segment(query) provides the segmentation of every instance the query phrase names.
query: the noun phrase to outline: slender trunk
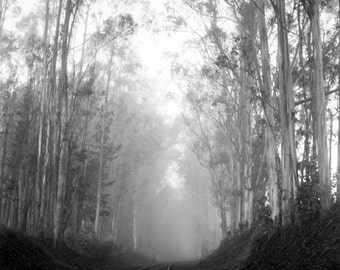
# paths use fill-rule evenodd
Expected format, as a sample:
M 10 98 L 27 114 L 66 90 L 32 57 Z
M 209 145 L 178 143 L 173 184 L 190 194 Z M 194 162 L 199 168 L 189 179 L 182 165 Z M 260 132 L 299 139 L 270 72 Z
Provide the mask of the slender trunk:
M 113 160 L 113 174 L 112 172 L 114 184 L 113 185 L 112 191 L 113 209 L 112 216 L 111 231 L 111 235 L 112 239 L 114 238 L 114 234 L 116 223 L 115 219 L 117 208 L 116 192 L 117 180 L 117 160 Z M 118 197 L 118 194 L 117 195 Z
M 88 19 L 89 15 L 90 5 L 88 5 L 86 14 L 85 23 L 85 27 L 83 35 L 83 39 L 82 50 L 79 75 L 81 79 L 83 70 L 83 66 L 85 53 L 85 48 L 87 32 L 88 23 Z M 88 122 L 89 100 L 89 96 L 87 96 L 86 101 L 85 123 L 84 131 L 83 135 L 83 139 L 81 147 L 82 151 L 85 152 L 86 150 L 87 138 L 88 126 Z M 79 218 L 79 198 L 77 194 L 76 196 L 76 206 L 74 214 L 76 222 L 74 234 L 77 235 L 79 231 L 79 226 L 78 222 Z M 82 175 L 82 183 L 86 183 L 87 162 L 87 158 L 84 159 L 82 166 L 82 170 L 83 168 Z
M 138 224 L 139 208 L 140 204 L 138 200 L 138 193 L 140 186 L 140 179 L 141 175 L 140 174 L 141 166 L 139 161 L 138 164 L 135 165 L 136 171 L 136 178 L 134 186 L 133 195 L 133 230 L 132 234 L 133 242 L 133 251 L 136 252 L 137 252 L 138 229 Z
M 58 56 L 58 50 L 61 14 L 63 4 L 63 0 L 59 0 L 58 11 L 55 33 L 54 37 L 53 52 L 53 57 L 51 63 L 50 75 L 51 95 L 51 116 L 51 120 L 53 128 L 53 150 L 51 154 L 52 174 L 51 195 L 49 208 L 51 221 L 53 220 L 53 230 L 49 233 L 52 233 L 55 227 L 54 223 L 55 219 L 55 209 L 57 204 L 56 199 L 57 199 L 58 179 L 58 170 L 60 154 L 59 150 L 60 140 L 60 133 L 58 120 L 60 120 L 60 112 L 58 112 L 59 104 L 59 100 L 57 93 L 57 82 L 56 84 L 57 76 L 56 67 Z
M 223 239 L 227 237 L 227 230 L 228 232 L 227 224 L 227 220 L 226 211 L 225 206 L 224 208 L 221 204 L 219 208 L 220 212 L 221 224 L 222 240 Z M 222 201 L 221 203 L 223 203 Z
M 334 116 L 330 111 L 329 115 L 330 113 L 330 127 L 329 144 L 329 162 L 328 160 L 329 167 L 329 171 L 328 175 L 329 179 L 332 179 L 332 172 L 331 168 L 332 162 L 332 149 L 333 133 L 333 126 Z
M 114 232 L 115 220 L 114 220 L 116 208 L 116 203 L 114 199 L 115 199 L 115 185 L 114 183 L 112 191 L 113 197 L 113 206 L 111 223 L 110 232 L 110 236 L 112 240 L 114 236 Z
M 117 204 L 115 214 L 114 223 L 115 221 L 114 234 L 114 240 L 115 244 L 117 242 L 118 230 L 118 224 L 120 209 L 121 196 L 120 195 L 117 199 Z
M 142 230 L 142 236 L 141 251 L 142 254 L 147 254 L 148 249 L 147 248 L 148 244 L 147 243 L 147 219 L 146 214 L 147 210 L 144 206 L 143 213 Z
M 240 125 L 239 130 L 240 130 L 241 170 L 241 179 L 242 191 L 241 196 L 243 200 L 242 209 L 243 207 L 241 224 L 246 222 L 250 226 L 252 223 L 253 193 L 253 189 L 251 175 L 251 154 L 252 140 L 251 127 L 252 109 L 250 101 L 251 97 L 249 82 L 249 76 L 247 73 L 246 69 L 249 68 L 248 64 L 245 59 L 247 57 L 243 54 L 243 58 L 241 61 L 241 70 L 240 95 L 239 99 L 240 105 Z
M 236 198 L 236 226 L 238 229 L 240 225 L 243 221 L 243 187 L 241 177 L 241 164 L 239 160 L 236 165 L 236 177 L 237 181 Z M 241 143 L 241 139 L 239 136 L 239 142 L 238 144 L 240 147 Z
M 43 66 L 44 72 L 42 89 L 41 112 L 39 133 L 38 154 L 37 177 L 37 183 L 40 184 L 40 176 L 42 176 L 41 181 L 39 206 L 39 224 L 40 230 L 43 230 L 43 221 L 45 205 L 46 205 L 45 199 L 46 193 L 45 195 L 46 179 L 46 171 L 49 153 L 48 154 L 49 138 L 49 125 L 48 123 L 45 145 L 45 151 L 43 167 L 41 168 L 40 164 L 42 161 L 41 153 L 42 151 L 42 138 L 44 123 L 45 118 L 46 120 L 46 106 L 48 111 L 49 109 L 48 79 L 47 81 L 48 73 L 48 65 L 47 61 L 48 53 L 48 42 L 49 8 L 49 0 L 46 0 L 45 19 L 44 42 Z M 46 121 L 49 121 L 48 117 Z
M 26 233 L 27 229 L 27 225 L 28 215 L 30 203 L 30 192 L 29 194 L 30 189 L 28 184 L 27 183 L 23 183 L 24 187 L 24 192 L 23 190 L 24 196 L 22 202 L 22 210 L 21 221 L 22 219 L 21 225 L 21 229 L 22 233 Z M 22 171 L 22 179 L 27 179 L 29 182 L 28 175 L 27 171 L 28 169 L 27 158 L 25 158 L 25 165 L 22 167 L 24 167 Z
M 304 149 L 302 161 L 305 163 L 301 170 L 301 178 L 306 181 L 309 181 L 310 177 L 310 174 L 308 166 L 310 162 L 310 128 L 311 118 L 310 107 L 309 109 L 310 104 L 306 103 L 303 105 L 303 109 L 305 121 L 305 128 L 304 145 Z M 301 13 L 305 14 L 301 12 L 301 2 L 299 2 L 297 9 L 298 26 L 299 34 L 299 65 L 301 69 L 304 69 L 304 65 L 305 61 L 303 48 L 304 48 L 303 42 L 304 38 L 304 29 L 303 25 L 305 20 L 305 15 L 304 18 L 301 22 Z M 309 88 L 307 84 L 303 84 L 303 98 L 307 100 L 307 94 Z M 308 47 L 308 59 L 310 56 L 310 51 Z
M 275 106 L 273 100 L 271 74 L 270 68 L 269 51 L 268 39 L 267 34 L 265 18 L 265 6 L 263 0 L 259 0 L 258 4 L 262 12 L 258 12 L 259 18 L 259 30 L 260 34 L 261 54 L 262 67 L 263 87 L 263 103 L 266 120 L 267 123 L 265 133 L 265 152 L 267 164 L 268 177 L 269 185 L 269 193 L 270 205 L 272 212 L 271 216 L 273 220 L 277 223 L 280 209 L 279 208 L 279 187 L 277 171 L 276 160 L 276 145 L 274 133 L 274 110 Z
M 253 217 L 253 189 L 251 175 L 251 147 L 252 143 L 251 126 L 251 110 L 250 97 L 250 93 L 246 93 L 245 97 L 245 101 L 246 107 L 244 108 L 243 117 L 242 129 L 243 129 L 242 133 L 244 137 L 242 141 L 242 157 L 243 161 L 242 170 L 243 171 L 242 178 L 244 189 L 243 195 L 244 197 L 244 202 L 243 204 L 244 208 L 243 212 L 244 218 L 244 222 L 248 224 L 248 228 L 252 225 Z
M 137 253 L 137 206 L 135 202 L 133 204 L 133 230 L 132 234 L 133 238 L 133 252 Z
M 280 107 L 281 129 L 282 136 L 281 151 L 282 159 L 281 157 L 282 167 L 282 192 L 281 196 L 282 202 L 282 219 L 283 225 L 295 222 L 295 214 L 294 202 L 296 197 L 297 183 L 296 164 L 297 160 L 296 153 L 296 148 L 294 124 L 294 114 L 295 116 L 293 97 L 292 78 L 289 57 L 289 47 L 287 33 L 287 28 L 285 8 L 285 0 L 277 0 L 276 2 L 278 21 L 279 45 L 279 78 L 280 100 Z
M 83 67 L 85 52 L 86 39 L 87 33 L 88 23 L 88 19 L 89 15 L 90 5 L 88 5 L 87 8 L 85 20 L 85 26 L 83 35 L 83 39 L 82 50 L 80 62 L 80 69 L 79 73 L 80 77 L 82 76 L 83 68 Z
M 317 145 L 318 170 L 319 182 L 321 194 L 321 208 L 324 210 L 328 210 L 331 206 L 331 182 L 328 176 L 329 170 L 328 171 L 327 142 L 326 112 L 326 106 L 324 88 L 323 69 L 322 48 L 320 31 L 319 10 L 320 0 L 315 0 L 312 5 L 312 16 L 311 21 L 313 38 L 314 70 L 314 100 L 313 105 L 315 105 L 316 117 L 315 122 L 316 120 L 316 133 Z
M 340 37 L 339 35 L 338 48 L 338 58 L 339 56 L 338 63 L 338 135 L 337 156 L 337 178 L 336 176 L 337 182 L 337 197 L 336 199 L 337 203 L 340 203 Z M 340 26 L 340 0 L 339 0 L 338 13 L 338 23 Z
M 60 88 L 59 86 L 60 92 L 59 94 L 60 98 L 60 103 L 59 112 L 61 115 L 62 104 L 64 104 L 64 111 L 62 119 L 62 135 L 58 174 L 57 202 L 56 209 L 55 217 L 54 240 L 62 239 L 63 210 L 64 204 L 65 187 L 67 175 L 68 153 L 69 135 L 70 131 L 69 131 L 68 106 L 68 87 L 67 70 L 69 30 L 69 24 L 71 15 L 71 11 L 72 0 L 67 0 L 65 11 L 64 30 L 62 44 L 61 63 Z
M 107 110 L 108 97 L 109 93 L 111 77 L 112 70 L 113 56 L 113 52 L 111 52 L 109 63 L 108 77 L 107 82 L 105 95 L 105 99 L 102 110 L 101 121 L 101 138 L 100 143 L 99 164 L 99 170 L 97 188 L 97 201 L 96 205 L 95 226 L 95 233 L 98 234 L 98 228 L 100 215 L 101 193 L 103 177 L 104 163 L 104 153 L 105 133 L 105 129 L 106 125 L 105 121 Z
M 9 131 L 10 125 L 8 117 L 9 113 L 10 113 L 8 109 L 7 110 L 4 114 L 4 119 L 5 125 L 4 136 L 2 144 L 1 169 L 0 167 L 0 222 L 2 221 L 4 216 L 5 200 L 4 192 L 5 184 L 5 180 L 4 176 L 6 163 L 7 157 L 7 153 L 8 141 Z

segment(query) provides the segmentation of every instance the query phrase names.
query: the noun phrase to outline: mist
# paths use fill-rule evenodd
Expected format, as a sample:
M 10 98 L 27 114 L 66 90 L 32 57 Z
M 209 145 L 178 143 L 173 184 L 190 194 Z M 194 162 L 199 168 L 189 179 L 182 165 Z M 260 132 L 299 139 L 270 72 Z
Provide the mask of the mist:
M 160 269 L 181 269 L 186 266 L 222 269 L 247 269 L 242 267 L 258 266 L 257 257 L 266 258 L 269 266 L 274 255 L 265 253 L 274 246 L 273 241 L 284 243 L 292 233 L 281 233 L 289 227 L 300 233 L 286 246 L 311 254 L 298 245 L 320 232 L 315 224 L 322 224 L 335 210 L 339 201 L 340 142 L 339 115 L 339 16 L 335 1 L 289 1 L 149 0 L 138 1 L 88 0 L 18 0 L 14 1 L 0 0 L 0 226 L 7 232 L 48 242 L 46 257 L 60 256 L 60 247 L 83 258 L 97 258 L 99 266 L 108 257 L 116 269 L 151 266 Z M 52 260 L 58 270 L 65 258 Z M 268 244 L 268 249 L 261 248 L 261 242 Z M 335 229 L 327 225 L 331 236 Z M 1 235 L 2 239 L 15 239 Z M 281 250 L 274 254 L 286 254 Z

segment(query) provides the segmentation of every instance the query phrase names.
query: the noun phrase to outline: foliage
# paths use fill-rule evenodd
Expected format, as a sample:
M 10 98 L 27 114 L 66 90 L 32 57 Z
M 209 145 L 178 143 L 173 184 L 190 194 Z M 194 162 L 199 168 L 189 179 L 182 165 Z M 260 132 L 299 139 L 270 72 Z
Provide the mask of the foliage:
M 320 196 L 316 183 L 304 181 L 299 186 L 296 202 L 299 216 L 299 219 L 303 227 L 311 226 L 313 224 L 320 218 L 321 213 Z
M 11 269 L 15 268 L 22 269 L 52 269 L 50 270 L 59 269 L 63 270 L 74 269 L 92 270 L 107 269 L 126 269 L 128 266 L 127 262 L 122 260 L 116 246 L 111 242 L 106 242 L 91 251 L 93 252 L 86 255 L 81 255 L 66 245 L 65 243 L 59 242 L 57 248 L 53 248 L 49 241 L 26 236 L 16 231 L 13 231 L 1 228 L 0 233 L 0 253 L 1 257 L 0 266 L 5 269 Z
M 324 218 L 315 220 L 307 226 L 302 229 L 297 226 L 292 226 L 282 229 L 277 229 L 273 235 L 265 235 L 257 239 L 254 244 L 250 255 L 243 265 L 240 269 L 336 269 L 340 263 L 339 258 L 339 211 L 338 209 L 324 215 Z
M 273 221 L 271 217 L 271 212 L 272 212 L 270 207 L 268 204 L 268 200 L 267 196 L 262 196 L 261 198 L 255 201 L 254 206 L 254 217 L 255 221 L 254 222 L 259 229 L 260 233 L 268 233 L 272 231 L 273 227 Z

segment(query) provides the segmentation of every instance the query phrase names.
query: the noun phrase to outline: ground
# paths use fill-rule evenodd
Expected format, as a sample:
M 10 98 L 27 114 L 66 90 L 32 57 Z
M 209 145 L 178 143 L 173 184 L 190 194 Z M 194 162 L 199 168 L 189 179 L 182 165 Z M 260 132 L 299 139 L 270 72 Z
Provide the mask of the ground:
M 186 265 L 180 264 L 172 265 L 170 269 L 177 270 L 193 269 L 198 270 L 210 269 L 217 270 L 223 269 L 254 270 L 286 269 L 331 270 L 340 269 L 340 208 L 335 208 L 320 219 L 306 219 L 297 225 L 275 230 L 259 235 L 258 230 L 254 229 L 239 236 L 222 241 L 220 247 L 207 258 L 197 263 Z M 23 235 L 18 232 L 0 227 L 0 270 L 11 269 L 59 269 L 64 270 L 75 269 L 95 270 L 108 269 L 139 269 L 143 265 L 152 265 L 153 261 L 143 257 L 131 254 L 127 255 L 116 255 L 113 243 L 104 243 L 90 253 L 82 254 L 76 252 L 63 243 L 59 243 L 55 250 L 47 239 L 42 240 Z M 168 265 L 158 266 L 158 269 L 169 269 Z

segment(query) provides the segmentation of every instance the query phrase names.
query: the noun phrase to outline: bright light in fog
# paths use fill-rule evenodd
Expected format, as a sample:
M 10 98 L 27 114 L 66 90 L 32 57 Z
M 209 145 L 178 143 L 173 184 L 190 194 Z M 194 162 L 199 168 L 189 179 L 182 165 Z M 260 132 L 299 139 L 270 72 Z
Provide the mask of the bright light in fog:
M 182 176 L 179 175 L 178 170 L 179 169 L 178 165 L 174 160 L 168 168 L 166 176 L 166 180 L 168 184 L 169 183 L 172 188 L 177 189 L 183 187 L 185 180 Z

